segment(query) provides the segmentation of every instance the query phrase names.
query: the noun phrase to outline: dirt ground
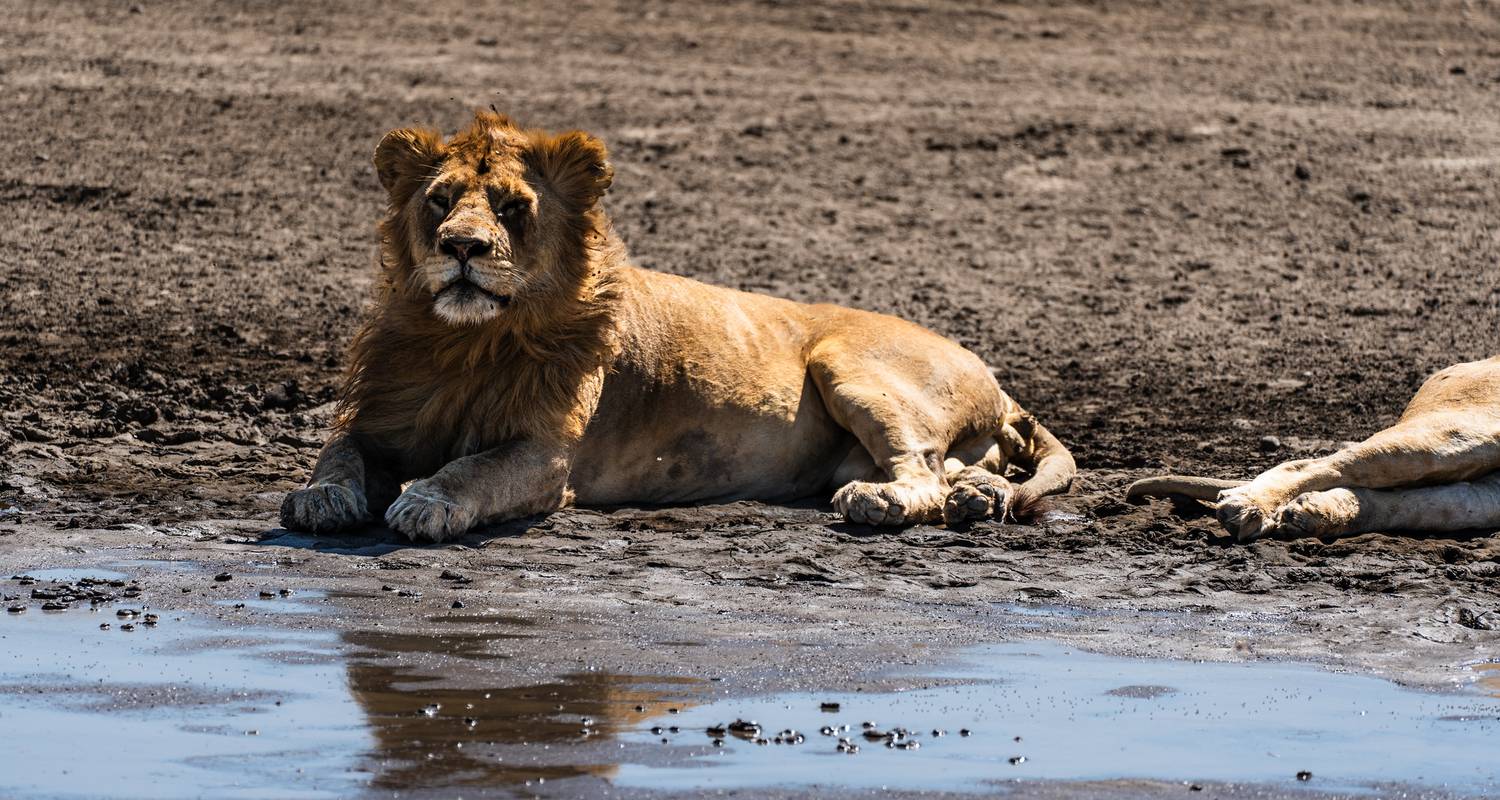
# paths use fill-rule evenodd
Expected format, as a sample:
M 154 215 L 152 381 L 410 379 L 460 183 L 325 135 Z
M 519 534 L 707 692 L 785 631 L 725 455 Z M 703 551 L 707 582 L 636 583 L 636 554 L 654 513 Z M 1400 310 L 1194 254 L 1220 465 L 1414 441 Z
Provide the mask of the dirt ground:
M 13 4 L 0 34 L 0 209 L 0 544 L 6 568 L 88 559 L 94 548 L 137 548 L 233 566 L 286 552 L 289 573 L 351 577 L 382 559 L 430 583 L 442 567 L 476 573 L 497 597 L 619 614 L 637 605 L 724 645 L 785 636 L 852 642 L 875 663 L 913 640 L 960 643 L 991 635 L 990 604 L 1049 604 L 1108 615 L 1052 631 L 1102 649 L 1211 658 L 1297 657 L 1374 670 L 1422 685 L 1451 684 L 1461 664 L 1500 653 L 1500 535 L 1232 542 L 1203 513 L 1162 503 L 1136 508 L 1120 502 L 1127 482 L 1165 469 L 1240 478 L 1288 456 L 1321 453 L 1390 423 L 1426 374 L 1500 351 L 1500 6 L 1487 1 L 1429 3 L 737 3 L 465 4 L 58 2 Z M 1048 523 L 880 531 L 841 524 L 824 504 L 570 511 L 473 535 L 457 546 L 401 549 L 385 531 L 319 543 L 272 530 L 281 495 L 304 480 L 324 435 L 344 351 L 371 286 L 375 220 L 383 201 L 369 158 L 384 131 L 413 123 L 453 129 L 490 103 L 532 125 L 587 128 L 609 143 L 618 175 L 606 203 L 638 264 L 731 286 L 900 314 L 962 342 L 995 366 L 1003 385 L 1072 448 L 1083 471 Z

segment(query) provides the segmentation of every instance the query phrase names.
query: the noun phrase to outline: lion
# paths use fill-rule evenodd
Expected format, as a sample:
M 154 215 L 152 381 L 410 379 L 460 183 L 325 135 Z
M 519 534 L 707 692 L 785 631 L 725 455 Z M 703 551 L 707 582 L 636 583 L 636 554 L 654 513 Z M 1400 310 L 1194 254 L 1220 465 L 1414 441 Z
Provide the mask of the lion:
M 466 129 L 446 140 L 429 128 L 400 128 L 383 137 L 373 158 L 389 202 L 380 231 L 380 272 L 373 309 L 355 337 L 332 436 L 321 452 L 307 486 L 286 496 L 280 515 L 284 528 L 328 533 L 380 520 L 413 540 L 443 542 L 478 526 L 577 505 L 674 504 L 752 500 L 783 502 L 832 492 L 832 505 L 848 522 L 888 526 L 1025 515 L 1039 497 L 1067 489 L 1077 468 L 1065 446 L 1004 392 L 981 359 L 950 340 L 898 318 L 826 304 L 811 305 L 718 287 L 633 266 L 600 203 L 614 176 L 603 142 L 580 130 L 555 135 L 521 127 L 503 114 L 481 110 Z M 1032 474 L 1018 485 L 1004 477 L 1012 464 Z
M 1395 425 L 1325 457 L 1284 462 L 1247 482 L 1170 475 L 1136 482 L 1126 491 L 1129 500 L 1177 495 L 1213 503 L 1219 522 L 1242 542 L 1273 535 L 1335 537 L 1382 531 L 1446 532 L 1500 527 L 1500 356 L 1481 361 L 1461 363 L 1439 371 L 1423 383 Z

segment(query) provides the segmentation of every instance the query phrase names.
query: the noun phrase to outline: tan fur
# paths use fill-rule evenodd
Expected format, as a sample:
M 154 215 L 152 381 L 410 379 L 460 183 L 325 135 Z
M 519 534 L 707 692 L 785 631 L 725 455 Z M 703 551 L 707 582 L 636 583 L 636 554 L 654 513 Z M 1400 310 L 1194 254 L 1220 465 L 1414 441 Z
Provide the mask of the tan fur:
M 1451 366 L 1430 377 L 1413 398 L 1397 423 L 1360 443 L 1323 458 L 1289 461 L 1265 472 L 1246 484 L 1229 486 L 1207 479 L 1171 476 L 1138 482 L 1127 491 L 1130 498 L 1175 495 L 1215 500 L 1219 521 L 1243 542 L 1269 535 L 1340 536 L 1387 530 L 1446 531 L 1500 527 L 1500 361 L 1499 357 Z
M 1018 512 L 1041 495 L 1066 489 L 1075 470 L 1067 449 L 1004 393 L 979 359 L 954 343 L 900 319 L 828 305 L 810 305 L 730 290 L 632 267 L 598 202 L 614 176 L 601 142 L 580 132 L 553 135 L 521 128 L 499 114 L 480 113 L 469 128 L 446 142 L 429 130 L 405 129 L 386 135 L 374 158 L 391 203 L 381 226 L 382 270 L 374 311 L 356 338 L 337 431 L 322 453 L 308 488 L 287 496 L 282 524 L 315 532 L 342 529 L 379 518 L 415 539 L 443 540 L 479 524 L 551 510 L 567 504 L 674 503 L 739 499 L 788 500 L 834 490 L 833 505 L 851 521 L 875 524 L 967 519 Z M 1033 478 L 1014 488 L 1002 477 L 1012 462 L 1033 470 Z

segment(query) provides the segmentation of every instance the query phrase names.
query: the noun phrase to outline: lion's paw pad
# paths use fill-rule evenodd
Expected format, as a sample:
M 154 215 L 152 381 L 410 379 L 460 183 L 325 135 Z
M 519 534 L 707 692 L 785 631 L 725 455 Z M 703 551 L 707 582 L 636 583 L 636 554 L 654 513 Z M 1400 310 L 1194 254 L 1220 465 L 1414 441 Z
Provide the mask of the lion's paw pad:
M 286 529 L 315 533 L 329 533 L 357 526 L 370 520 L 366 499 L 363 493 L 354 488 L 333 484 L 322 484 L 287 493 L 280 510 L 280 525 Z
M 944 502 L 943 515 L 945 522 L 951 524 L 967 520 L 984 519 L 1006 511 L 1010 493 L 1010 485 L 1003 477 L 993 475 L 965 477 L 954 483 Z
M 413 541 L 422 540 L 441 542 L 461 535 L 477 522 L 476 514 L 438 488 L 420 481 L 413 484 L 392 503 L 385 516 L 387 525 L 394 530 L 404 534 Z

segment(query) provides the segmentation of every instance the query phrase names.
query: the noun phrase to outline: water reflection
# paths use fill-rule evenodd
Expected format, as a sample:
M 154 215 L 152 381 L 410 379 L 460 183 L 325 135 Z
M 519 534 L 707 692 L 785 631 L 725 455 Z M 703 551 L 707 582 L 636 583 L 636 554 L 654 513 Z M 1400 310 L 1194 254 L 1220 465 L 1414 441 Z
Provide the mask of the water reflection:
M 1480 675 L 1477 682 L 1481 689 L 1491 696 L 1500 697 L 1500 663 L 1478 664 L 1474 668 Z
M 498 642 L 532 637 L 515 632 L 446 632 L 430 634 L 359 632 L 345 634 L 344 641 L 355 648 L 347 667 L 349 690 L 367 717 L 376 748 L 369 758 L 374 786 L 387 789 L 511 785 L 584 776 L 612 777 L 623 753 L 615 741 L 618 735 L 671 708 L 689 708 L 680 698 L 697 692 L 698 679 L 613 674 L 589 671 L 566 674 L 541 684 L 509 687 L 488 685 L 480 664 L 507 657 L 490 649 Z

